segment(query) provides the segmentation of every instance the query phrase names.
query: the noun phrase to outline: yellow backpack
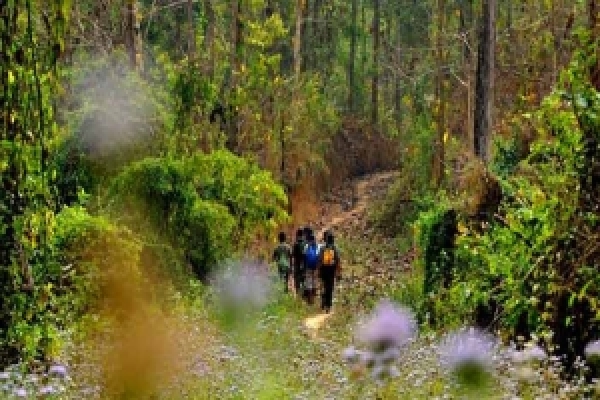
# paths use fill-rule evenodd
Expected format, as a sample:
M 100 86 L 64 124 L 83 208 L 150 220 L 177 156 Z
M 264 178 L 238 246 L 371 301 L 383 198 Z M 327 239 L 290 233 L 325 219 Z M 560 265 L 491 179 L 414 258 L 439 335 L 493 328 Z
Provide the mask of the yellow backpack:
M 323 250 L 322 265 L 328 267 L 335 266 L 335 249 L 331 247 L 327 247 Z

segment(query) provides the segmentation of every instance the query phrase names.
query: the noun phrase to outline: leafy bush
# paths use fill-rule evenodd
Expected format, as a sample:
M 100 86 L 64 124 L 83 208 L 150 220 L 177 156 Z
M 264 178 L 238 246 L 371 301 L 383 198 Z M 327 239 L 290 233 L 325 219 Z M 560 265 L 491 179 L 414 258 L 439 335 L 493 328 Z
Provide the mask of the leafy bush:
M 30 361 L 37 358 L 47 359 L 56 356 L 62 344 L 61 331 L 67 328 L 84 313 L 98 308 L 103 297 L 102 293 L 111 273 L 124 274 L 126 270 L 137 269 L 140 246 L 134 239 L 131 233 L 124 229 L 116 227 L 104 218 L 91 216 L 82 207 L 65 207 L 57 216 L 49 227 L 51 234 L 46 246 L 47 258 L 31 263 L 31 286 L 29 290 L 18 292 L 6 301 L 11 310 L 12 322 L 7 332 L 6 345 L 18 351 L 25 360 Z
M 450 288 L 439 293 L 436 300 L 446 314 L 465 315 L 465 309 L 480 325 L 500 327 L 506 338 L 520 336 L 541 338 L 556 347 L 556 353 L 566 355 L 571 364 L 577 355 L 582 355 L 585 343 L 597 335 L 599 310 L 597 297 L 600 290 L 596 261 L 600 255 L 597 244 L 598 210 L 590 206 L 589 196 L 598 187 L 591 184 L 599 175 L 593 164 L 600 158 L 598 146 L 591 151 L 588 143 L 598 141 L 600 106 L 598 93 L 587 83 L 585 72 L 576 61 L 563 77 L 565 90 L 557 90 L 544 100 L 539 111 L 527 116 L 539 137 L 531 146 L 529 156 L 515 167 L 515 174 L 501 181 L 503 200 L 497 212 L 484 223 L 473 224 L 467 219 L 459 223 L 460 233 L 456 243 L 456 272 L 458 276 Z M 434 208 L 431 215 L 440 215 Z
M 125 223 L 146 233 L 151 232 L 161 233 L 166 240 L 176 248 L 183 249 L 184 257 L 188 260 L 199 277 L 205 277 L 212 267 L 236 250 L 259 232 L 270 232 L 287 217 L 285 210 L 286 198 L 282 188 L 275 183 L 268 172 L 260 170 L 256 165 L 223 150 L 182 159 L 150 158 L 131 164 L 114 181 L 111 189 L 114 210 L 118 212 Z
M 425 296 L 435 291 L 438 287 L 442 286 L 446 287 L 450 285 L 453 273 L 454 263 L 454 242 L 457 231 L 457 214 L 455 210 L 451 208 L 449 204 L 442 202 L 437 204 L 428 210 L 420 213 L 418 219 L 415 224 L 415 228 L 417 247 L 421 255 L 422 264 L 424 271 L 424 283 L 423 288 Z

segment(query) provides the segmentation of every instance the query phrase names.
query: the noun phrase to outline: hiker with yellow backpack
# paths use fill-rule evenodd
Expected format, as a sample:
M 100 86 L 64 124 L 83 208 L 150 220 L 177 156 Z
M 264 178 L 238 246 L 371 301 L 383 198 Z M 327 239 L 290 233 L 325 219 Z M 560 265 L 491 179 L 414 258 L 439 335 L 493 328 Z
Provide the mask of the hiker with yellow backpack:
M 319 274 L 322 284 L 321 309 L 328 314 L 332 308 L 333 293 L 335 284 L 335 280 L 340 278 L 341 274 L 341 265 L 338 248 L 335 244 L 334 236 L 332 232 L 326 231 L 324 235 L 325 239 L 325 243 L 321 249 L 319 256 Z

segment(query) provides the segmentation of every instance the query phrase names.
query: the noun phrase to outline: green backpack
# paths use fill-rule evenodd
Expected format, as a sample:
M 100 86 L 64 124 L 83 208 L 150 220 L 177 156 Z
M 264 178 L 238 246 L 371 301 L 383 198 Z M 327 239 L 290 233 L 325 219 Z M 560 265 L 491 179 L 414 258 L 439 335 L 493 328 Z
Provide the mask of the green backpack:
M 289 271 L 290 267 L 290 261 L 287 247 L 283 245 L 280 245 L 277 250 L 277 256 L 276 260 L 277 266 L 280 272 L 285 272 Z

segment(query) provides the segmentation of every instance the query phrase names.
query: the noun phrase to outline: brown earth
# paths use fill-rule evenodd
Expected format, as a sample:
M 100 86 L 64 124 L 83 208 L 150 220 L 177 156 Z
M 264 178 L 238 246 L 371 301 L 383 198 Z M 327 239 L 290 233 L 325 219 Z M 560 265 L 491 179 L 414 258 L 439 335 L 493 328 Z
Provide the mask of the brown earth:
M 410 269 L 414 254 L 412 250 L 407 251 L 400 248 L 396 240 L 385 236 L 374 228 L 368 214 L 372 207 L 377 207 L 377 203 L 384 198 L 389 187 L 399 175 L 395 170 L 367 175 L 348 182 L 335 188 L 324 197 L 320 209 L 320 217 L 313 225 L 318 234 L 317 238 L 321 239 L 325 230 L 329 229 L 333 231 L 342 253 L 342 278 L 337 285 L 336 294 L 338 300 L 331 314 L 318 314 L 310 316 L 304 320 L 304 325 L 310 336 L 316 336 L 317 332 L 335 312 L 338 307 L 359 307 L 366 302 L 367 298 L 385 296 L 387 287 L 398 279 L 400 274 Z M 352 297 L 346 296 L 350 292 L 354 293 Z

